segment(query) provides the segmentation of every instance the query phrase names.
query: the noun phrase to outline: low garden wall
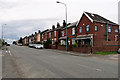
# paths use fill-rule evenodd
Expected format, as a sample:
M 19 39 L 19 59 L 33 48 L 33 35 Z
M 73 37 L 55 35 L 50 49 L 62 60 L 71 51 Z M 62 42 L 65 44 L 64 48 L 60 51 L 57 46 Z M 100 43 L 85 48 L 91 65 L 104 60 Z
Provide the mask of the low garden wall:
M 51 45 L 51 49 L 57 49 L 57 45 Z
M 72 45 L 72 51 L 76 52 L 85 53 L 90 53 L 91 52 L 91 48 L 89 47 L 73 47 Z
M 66 46 L 65 45 L 63 46 L 59 45 L 57 49 L 59 50 L 63 50 L 66 51 Z M 67 47 L 68 51 L 71 51 L 73 49 L 71 48 L 73 47 L 69 46 Z

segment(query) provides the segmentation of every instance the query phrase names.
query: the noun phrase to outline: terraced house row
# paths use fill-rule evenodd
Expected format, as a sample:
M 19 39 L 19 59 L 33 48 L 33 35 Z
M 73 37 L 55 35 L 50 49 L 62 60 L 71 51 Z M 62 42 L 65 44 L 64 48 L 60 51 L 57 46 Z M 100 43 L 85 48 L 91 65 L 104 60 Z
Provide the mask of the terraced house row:
M 77 21 L 73 23 L 68 23 L 67 26 L 67 37 L 66 35 L 66 23 L 64 19 L 62 26 L 61 24 L 61 27 L 59 23 L 57 23 L 56 28 L 53 24 L 52 29 L 47 29 L 41 32 L 40 31 L 36 32 L 30 36 L 26 37 L 23 38 L 23 44 L 26 45 L 33 43 L 39 42 L 43 42 L 42 43 L 47 41 L 47 39 L 50 39 L 51 41 L 51 48 L 54 49 L 65 50 L 66 44 L 66 38 L 67 38 L 68 50 L 72 51 L 88 53 L 92 50 L 91 49 L 96 52 L 105 51 L 115 51 L 120 47 L 119 30 L 119 25 L 97 14 L 90 13 L 86 12 L 85 11 L 79 21 Z M 73 44 L 77 44 L 77 46 L 72 46 Z

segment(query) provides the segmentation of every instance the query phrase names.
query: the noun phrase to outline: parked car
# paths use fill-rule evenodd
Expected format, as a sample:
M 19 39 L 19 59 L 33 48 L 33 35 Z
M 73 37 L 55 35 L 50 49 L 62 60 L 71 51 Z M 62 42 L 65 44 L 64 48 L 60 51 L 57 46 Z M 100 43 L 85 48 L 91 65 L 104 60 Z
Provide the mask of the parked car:
M 29 44 L 29 47 L 32 47 L 30 48 L 34 47 L 34 44 Z
M 22 43 L 19 43 L 18 46 L 22 46 Z
M 45 47 L 41 44 L 36 44 L 33 46 L 37 49 L 43 49 Z
M 7 44 L 7 46 L 10 46 L 10 44 Z
M 120 53 L 120 47 L 117 52 L 118 52 L 119 55 Z

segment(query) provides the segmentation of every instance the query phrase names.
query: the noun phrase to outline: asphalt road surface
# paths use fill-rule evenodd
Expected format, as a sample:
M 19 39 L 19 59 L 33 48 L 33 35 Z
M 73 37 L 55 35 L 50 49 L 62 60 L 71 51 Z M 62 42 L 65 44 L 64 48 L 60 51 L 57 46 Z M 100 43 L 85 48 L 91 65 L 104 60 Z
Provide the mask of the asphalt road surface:
M 3 51 L 3 60 L 2 58 L 3 66 L 3 75 L 2 73 L 3 78 L 118 78 L 118 63 L 117 61 L 113 61 L 105 60 L 99 58 L 89 57 L 75 56 L 66 54 L 62 54 L 59 52 L 51 50 L 45 49 L 38 49 L 30 48 L 22 46 L 17 46 L 11 45 L 8 49 Z

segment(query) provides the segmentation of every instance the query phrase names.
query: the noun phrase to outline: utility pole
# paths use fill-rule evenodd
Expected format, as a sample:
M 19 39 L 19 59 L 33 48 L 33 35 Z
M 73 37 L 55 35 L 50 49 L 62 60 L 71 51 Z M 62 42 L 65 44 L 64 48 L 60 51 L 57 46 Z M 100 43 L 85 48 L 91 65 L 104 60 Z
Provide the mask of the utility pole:
M 3 24 L 2 27 L 2 42 L 3 44 L 4 39 L 3 41 L 3 27 L 7 24 Z M 2 45 L 2 46 L 3 46 L 4 45 Z
M 67 5 L 64 3 L 57 1 L 55 2 L 58 3 L 65 5 L 63 6 L 65 6 L 65 10 L 66 20 L 66 52 L 68 50 L 67 47 L 68 42 L 67 29 Z
M 108 41 L 108 21 L 106 24 L 106 41 Z

